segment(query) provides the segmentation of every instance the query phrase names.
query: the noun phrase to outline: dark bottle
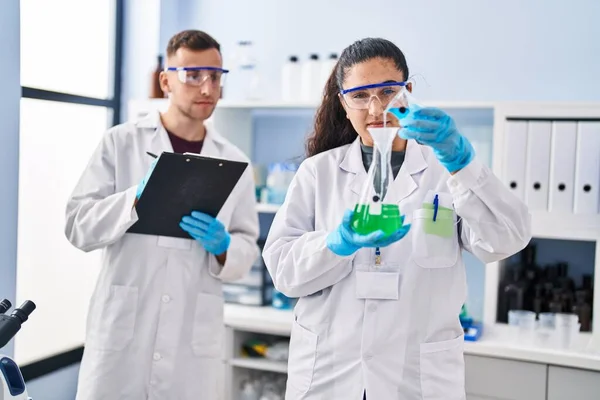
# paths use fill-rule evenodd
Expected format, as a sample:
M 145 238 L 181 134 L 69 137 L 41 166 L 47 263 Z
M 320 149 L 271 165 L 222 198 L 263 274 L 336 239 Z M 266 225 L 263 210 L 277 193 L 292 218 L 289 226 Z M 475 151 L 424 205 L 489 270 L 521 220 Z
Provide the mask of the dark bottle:
M 579 319 L 580 327 L 580 332 L 587 332 L 591 331 L 591 327 L 592 313 L 591 305 L 586 301 L 586 292 L 582 290 L 576 292 L 576 302 L 572 309 L 572 312 L 578 315 Z
M 557 288 L 553 289 L 553 297 L 549 304 L 549 311 L 553 313 L 560 313 L 567 310 L 563 307 L 562 298 L 562 291 L 560 288 Z
M 546 303 L 544 293 L 544 289 L 542 284 L 536 284 L 535 287 L 535 296 L 533 300 L 533 310 L 536 314 L 540 315 L 539 314 L 546 311 Z
M 526 283 L 522 278 L 521 268 L 515 267 L 511 270 L 512 274 L 512 277 L 500 290 L 498 314 L 498 322 L 508 322 L 508 310 L 520 310 L 524 309 L 526 287 Z
M 523 309 L 530 310 L 534 310 L 534 303 L 536 294 L 535 287 L 541 275 L 540 269 L 536 264 L 536 245 L 531 243 L 525 247 L 521 253 L 521 265 L 523 276 L 523 280 L 525 291 L 523 305 Z
M 572 278 L 568 277 L 568 263 L 562 262 L 557 264 L 558 272 L 558 284 L 563 290 L 571 292 L 575 292 L 575 284 Z
M 590 274 L 584 274 L 582 278 L 582 285 L 581 290 L 585 292 L 586 298 L 586 302 L 592 303 L 593 293 L 593 276 Z
M 154 70 L 151 75 L 151 83 L 150 98 L 164 98 L 165 94 L 162 90 L 160 84 L 160 74 L 163 70 L 164 66 L 163 65 L 163 56 L 158 54 L 157 60 L 157 64 Z

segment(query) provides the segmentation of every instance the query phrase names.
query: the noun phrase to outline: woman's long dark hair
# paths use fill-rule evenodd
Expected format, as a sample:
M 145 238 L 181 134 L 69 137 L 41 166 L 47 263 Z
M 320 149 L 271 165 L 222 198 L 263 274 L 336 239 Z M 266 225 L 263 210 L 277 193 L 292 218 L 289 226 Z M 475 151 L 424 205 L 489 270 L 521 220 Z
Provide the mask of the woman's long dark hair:
M 387 40 L 379 38 L 367 38 L 355 42 L 343 51 L 324 88 L 323 100 L 317 111 L 313 131 L 307 140 L 306 146 L 307 158 L 323 152 L 352 143 L 355 139 L 357 134 L 350 122 L 346 117 L 346 113 L 338 96 L 342 87 L 347 71 L 356 64 L 375 58 L 391 59 L 403 74 L 404 79 L 408 79 L 409 72 L 405 57 L 401 50 L 394 44 Z

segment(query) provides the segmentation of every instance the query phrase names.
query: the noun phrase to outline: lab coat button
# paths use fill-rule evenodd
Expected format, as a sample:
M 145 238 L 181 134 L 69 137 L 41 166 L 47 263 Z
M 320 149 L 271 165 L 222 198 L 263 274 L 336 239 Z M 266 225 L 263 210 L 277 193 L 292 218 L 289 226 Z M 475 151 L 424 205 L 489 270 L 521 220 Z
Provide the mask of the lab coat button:
M 366 359 L 367 361 L 372 359 L 373 358 L 373 354 L 369 352 L 367 353 L 365 353 L 364 357 L 365 361 Z
M 160 360 L 162 358 L 160 354 L 158 353 L 154 353 L 153 358 L 156 361 Z
M 156 383 L 157 382 L 153 379 L 151 380 L 150 381 L 150 385 L 155 385 Z
M 171 296 L 165 295 L 162 296 L 162 301 L 163 303 L 167 303 L 171 300 L 170 297 Z
M 372 312 L 375 312 L 377 309 L 377 304 L 373 303 L 374 304 L 370 304 L 368 310 Z

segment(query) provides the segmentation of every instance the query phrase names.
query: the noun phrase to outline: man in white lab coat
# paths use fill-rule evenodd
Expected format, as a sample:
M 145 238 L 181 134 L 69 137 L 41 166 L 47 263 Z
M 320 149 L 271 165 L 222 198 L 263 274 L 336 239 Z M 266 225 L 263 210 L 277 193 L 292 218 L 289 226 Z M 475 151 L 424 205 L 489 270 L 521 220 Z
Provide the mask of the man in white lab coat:
M 77 400 L 159 399 L 164 400 L 221 399 L 224 386 L 222 374 L 223 303 L 221 280 L 236 280 L 248 271 L 257 257 L 258 218 L 255 208 L 255 194 L 252 170 L 249 166 L 216 218 L 197 212 L 183 218 L 179 226 L 190 235 L 189 240 L 127 233 L 128 229 L 138 220 L 135 204 L 155 163 L 148 153 L 160 154 L 164 151 L 189 152 L 231 160 L 249 162 L 244 154 L 204 122 L 213 112 L 220 95 L 220 86 L 227 71 L 223 69 L 219 43 L 202 31 L 184 31 L 174 36 L 167 46 L 167 67 L 160 77 L 161 88 L 169 95 L 170 105 L 165 113 L 153 113 L 143 119 L 114 127 L 106 133 L 83 173 L 67 205 L 65 233 L 70 242 L 82 251 L 103 250 L 103 264 L 90 304 L 84 353 L 79 379 Z

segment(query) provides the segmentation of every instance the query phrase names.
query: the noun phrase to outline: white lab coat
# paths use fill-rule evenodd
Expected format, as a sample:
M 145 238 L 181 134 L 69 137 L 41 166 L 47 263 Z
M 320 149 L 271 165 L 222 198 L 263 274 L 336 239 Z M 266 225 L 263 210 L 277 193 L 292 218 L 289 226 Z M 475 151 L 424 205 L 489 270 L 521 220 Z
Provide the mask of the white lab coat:
M 84 251 L 103 249 L 103 265 L 90 303 L 84 354 L 79 377 L 77 400 L 198 400 L 220 400 L 224 389 L 222 349 L 223 345 L 223 302 L 221 280 L 236 280 L 248 271 L 258 256 L 258 218 L 255 206 L 255 192 L 252 168 L 247 168 L 217 217 L 231 233 L 231 242 L 224 267 L 195 240 L 125 233 L 138 219 L 133 207 L 137 186 L 154 160 L 145 152 L 159 153 L 173 150 L 170 141 L 157 113 L 153 113 L 137 122 L 129 122 L 110 129 L 96 150 L 68 202 L 66 213 L 66 236 L 73 245 Z M 202 155 L 248 162 L 243 153 L 209 126 L 202 150 Z
M 505 258 L 524 248 L 530 239 L 530 215 L 526 206 L 506 189 L 493 173 L 476 159 L 452 177 L 436 159 L 431 149 L 412 140 L 408 142 L 405 160 L 386 197 L 386 202 L 398 204 L 401 212 L 412 225 L 408 234 L 400 241 L 381 249 L 381 266 L 375 266 L 375 249 L 363 249 L 348 257 L 337 256 L 326 247 L 326 236 L 340 224 L 345 209 L 352 209 L 358 200 L 367 177 L 362 161 L 358 137 L 354 143 L 325 152 L 304 161 L 289 188 L 286 200 L 274 219 L 263 253 L 264 260 L 278 290 L 291 297 L 299 297 L 295 310 L 290 346 L 289 371 L 286 400 L 361 400 L 365 388 L 368 400 L 456 400 L 465 398 L 463 349 L 464 337 L 458 317 L 467 294 L 465 271 L 460 249 L 465 249 L 487 263 Z M 441 206 L 453 208 L 452 217 L 456 227 L 449 238 L 423 233 L 425 220 L 432 217 L 432 211 L 423 209 L 422 203 L 431 202 L 437 192 Z

